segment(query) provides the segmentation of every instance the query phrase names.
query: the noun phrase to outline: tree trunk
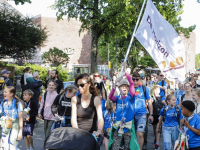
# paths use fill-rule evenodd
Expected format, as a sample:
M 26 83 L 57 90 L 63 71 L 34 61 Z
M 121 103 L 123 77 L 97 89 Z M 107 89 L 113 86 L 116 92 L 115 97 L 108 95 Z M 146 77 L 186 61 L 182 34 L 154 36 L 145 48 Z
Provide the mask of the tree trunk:
M 97 66 L 97 62 L 98 46 L 98 37 L 99 39 L 98 32 L 98 25 L 95 20 L 96 19 L 98 19 L 98 0 L 94 0 L 94 7 L 93 14 L 93 18 L 94 22 L 93 20 L 92 31 L 92 36 L 91 51 L 91 74 L 92 74 L 98 71 Z

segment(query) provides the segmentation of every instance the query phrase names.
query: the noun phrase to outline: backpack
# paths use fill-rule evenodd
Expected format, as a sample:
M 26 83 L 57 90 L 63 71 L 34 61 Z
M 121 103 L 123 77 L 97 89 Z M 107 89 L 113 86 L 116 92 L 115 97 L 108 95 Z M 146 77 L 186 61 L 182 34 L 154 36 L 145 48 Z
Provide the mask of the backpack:
M 177 106 L 175 106 L 175 109 L 177 113 L 177 119 L 180 127 L 180 122 L 179 111 L 179 107 Z M 167 110 L 166 111 L 165 106 L 163 106 L 163 122 L 164 122 L 166 118 L 166 114 Z
M 7 85 L 6 85 L 9 79 L 7 78 L 4 82 L 4 78 L 2 77 L 0 77 L 0 79 L 2 82 L 0 84 L 0 96 L 3 96 L 3 92 Z
M 142 85 L 142 87 L 145 99 L 147 99 L 146 96 L 146 86 L 144 85 Z
M 181 97 L 181 102 L 182 102 L 185 96 L 185 95 L 184 93 Z
M 159 115 L 160 114 L 160 110 L 163 108 L 162 99 L 161 101 L 162 97 L 158 97 L 157 99 L 156 97 L 152 104 L 153 106 L 153 114 L 155 115 Z

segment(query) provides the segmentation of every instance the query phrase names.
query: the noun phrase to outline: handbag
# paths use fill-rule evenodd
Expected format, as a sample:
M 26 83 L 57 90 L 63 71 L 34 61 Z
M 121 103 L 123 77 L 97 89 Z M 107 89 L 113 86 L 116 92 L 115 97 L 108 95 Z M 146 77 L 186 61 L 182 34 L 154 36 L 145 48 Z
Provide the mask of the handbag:
M 45 92 L 44 95 L 44 103 L 42 108 L 40 112 L 41 115 L 43 120 L 44 120 L 44 110 L 46 98 L 47 92 Z

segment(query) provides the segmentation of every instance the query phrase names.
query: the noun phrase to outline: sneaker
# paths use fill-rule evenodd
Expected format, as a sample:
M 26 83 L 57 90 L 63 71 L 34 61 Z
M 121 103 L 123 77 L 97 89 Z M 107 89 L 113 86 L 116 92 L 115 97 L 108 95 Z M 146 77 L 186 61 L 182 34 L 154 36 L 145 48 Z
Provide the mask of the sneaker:
M 146 144 L 143 145 L 143 150 L 146 150 L 147 148 Z
M 155 144 L 155 150 L 160 150 L 159 145 L 157 144 Z
M 34 150 L 34 147 L 30 147 L 30 150 Z

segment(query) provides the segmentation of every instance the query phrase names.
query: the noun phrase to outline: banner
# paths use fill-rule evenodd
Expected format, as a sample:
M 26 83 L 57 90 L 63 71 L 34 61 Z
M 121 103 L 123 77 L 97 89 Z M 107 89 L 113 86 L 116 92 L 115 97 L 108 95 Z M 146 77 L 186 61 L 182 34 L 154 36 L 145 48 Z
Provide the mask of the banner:
M 183 43 L 182 43 L 181 39 L 175 30 L 162 16 L 158 11 L 154 5 L 151 0 L 148 0 L 146 8 L 142 19 L 140 25 L 137 30 L 136 35 L 136 37 L 138 40 L 148 52 L 157 64 L 161 71 L 165 76 L 170 81 L 174 79 L 177 79 L 181 81 L 185 80 L 185 68 L 184 64 L 185 58 L 185 52 Z

